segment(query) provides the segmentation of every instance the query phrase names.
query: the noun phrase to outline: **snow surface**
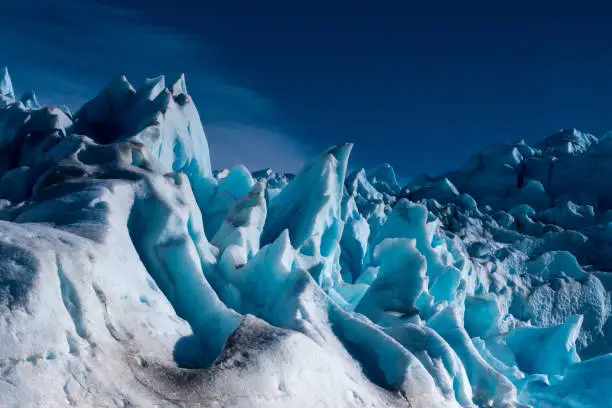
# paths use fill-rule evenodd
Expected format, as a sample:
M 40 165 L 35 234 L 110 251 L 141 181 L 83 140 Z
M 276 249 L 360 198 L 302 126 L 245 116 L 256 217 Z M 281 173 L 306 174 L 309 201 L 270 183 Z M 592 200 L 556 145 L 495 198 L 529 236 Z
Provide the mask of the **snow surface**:
M 129 406 L 276 407 L 611 407 L 612 370 L 612 190 L 606 176 L 612 166 L 612 136 L 597 137 L 565 129 L 531 147 L 522 142 L 491 145 L 458 169 L 438 177 L 418 176 L 402 189 L 390 164 L 346 174 L 352 144 L 333 147 L 316 157 L 296 175 L 261 170 L 252 173 L 242 165 L 213 173 L 205 133 L 182 75 L 167 87 L 164 76 L 148 80 L 137 90 L 123 76 L 115 80 L 73 115 L 61 107 L 40 107 L 32 91 L 17 99 L 7 70 L 2 71 L 0 89 L 0 407 Z

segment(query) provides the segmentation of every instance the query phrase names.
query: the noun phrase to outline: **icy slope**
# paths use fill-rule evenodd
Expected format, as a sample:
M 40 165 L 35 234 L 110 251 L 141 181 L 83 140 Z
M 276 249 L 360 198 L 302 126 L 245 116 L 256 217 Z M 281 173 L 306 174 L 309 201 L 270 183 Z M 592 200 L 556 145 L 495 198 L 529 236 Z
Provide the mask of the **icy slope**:
M 346 174 L 351 144 L 329 148 L 294 176 L 266 170 L 251 173 L 243 166 L 212 173 L 206 137 L 182 76 L 167 88 L 163 77 L 147 81 L 137 90 L 124 77 L 113 81 L 73 116 L 60 108 L 40 108 L 33 92 L 17 100 L 7 71 L 0 86 L 0 407 L 70 406 L 411 407 L 610 407 L 612 324 L 609 318 L 612 283 L 607 233 L 612 202 L 604 170 L 612 158 L 608 140 L 572 131 L 561 132 L 533 147 L 520 143 L 489 147 L 461 169 L 438 178 L 420 177 L 401 189 L 391 165 Z

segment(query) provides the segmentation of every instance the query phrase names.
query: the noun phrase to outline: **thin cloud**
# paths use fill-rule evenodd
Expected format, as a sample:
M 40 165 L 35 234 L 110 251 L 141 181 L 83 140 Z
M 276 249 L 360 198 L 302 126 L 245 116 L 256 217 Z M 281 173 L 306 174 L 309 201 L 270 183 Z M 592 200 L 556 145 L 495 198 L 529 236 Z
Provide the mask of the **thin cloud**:
M 229 168 L 237 164 L 243 164 L 252 171 L 268 168 L 278 171 L 295 173 L 300 170 L 310 157 L 312 153 L 309 148 L 300 144 L 293 139 L 275 131 L 233 123 L 206 125 L 205 129 L 209 142 L 213 167 L 217 169 Z

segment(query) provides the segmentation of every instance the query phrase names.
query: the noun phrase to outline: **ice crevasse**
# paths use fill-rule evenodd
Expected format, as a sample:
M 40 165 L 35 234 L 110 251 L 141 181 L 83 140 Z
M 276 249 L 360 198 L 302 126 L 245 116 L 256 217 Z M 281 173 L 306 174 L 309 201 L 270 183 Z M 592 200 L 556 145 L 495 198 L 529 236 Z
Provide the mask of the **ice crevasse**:
M 347 174 L 351 143 L 329 148 L 294 175 L 265 170 L 251 171 L 242 165 L 213 173 L 205 132 L 183 76 L 167 84 L 164 77 L 148 79 L 136 90 L 124 76 L 114 80 L 74 114 L 60 107 L 41 107 L 33 91 L 17 98 L 8 71 L 2 70 L 0 84 L 0 407 L 72 406 L 349 407 L 612 407 L 611 235 L 612 191 L 605 175 L 612 169 L 612 139 L 564 129 L 531 147 L 522 141 L 495 145 L 482 150 L 459 169 L 437 177 L 419 176 L 402 188 L 390 164 Z

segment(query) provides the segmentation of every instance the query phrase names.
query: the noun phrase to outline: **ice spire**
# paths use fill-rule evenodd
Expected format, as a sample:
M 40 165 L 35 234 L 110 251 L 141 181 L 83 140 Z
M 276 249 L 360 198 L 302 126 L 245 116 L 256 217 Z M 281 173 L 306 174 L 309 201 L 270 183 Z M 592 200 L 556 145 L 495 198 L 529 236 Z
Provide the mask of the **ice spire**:
M 40 105 L 37 99 L 36 95 L 33 91 L 29 91 L 24 94 L 20 99 L 20 100 L 24 105 L 26 108 L 31 109 L 40 109 Z
M 4 67 L 0 72 L 0 95 L 7 97 L 14 100 L 15 96 L 13 88 L 12 83 L 7 67 Z

